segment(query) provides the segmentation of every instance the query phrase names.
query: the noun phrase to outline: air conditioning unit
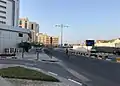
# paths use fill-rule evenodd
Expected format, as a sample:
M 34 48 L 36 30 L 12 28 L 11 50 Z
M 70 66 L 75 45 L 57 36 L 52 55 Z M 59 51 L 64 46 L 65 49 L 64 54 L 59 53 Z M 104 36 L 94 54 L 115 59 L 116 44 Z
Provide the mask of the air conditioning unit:
M 4 51 L 6 53 L 10 53 L 10 48 L 5 48 Z

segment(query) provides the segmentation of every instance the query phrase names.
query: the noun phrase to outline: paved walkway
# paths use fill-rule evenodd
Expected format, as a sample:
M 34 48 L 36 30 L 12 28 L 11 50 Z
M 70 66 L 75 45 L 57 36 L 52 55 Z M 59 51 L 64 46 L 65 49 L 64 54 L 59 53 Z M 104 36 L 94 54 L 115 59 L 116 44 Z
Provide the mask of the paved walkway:
M 0 77 L 0 86 L 15 86 L 13 85 L 9 82 L 4 79 L 5 78 Z
M 24 58 L 22 58 L 22 53 L 20 53 L 15 56 L 19 59 L 29 60 L 33 60 L 37 59 L 37 54 L 33 53 L 24 53 Z M 59 62 L 59 60 L 52 56 L 52 58 L 43 52 L 39 53 L 39 56 L 38 61 L 52 61 Z
M 19 59 L 29 60 L 33 60 L 37 59 L 37 54 L 33 53 L 24 53 L 24 58 L 22 58 L 22 53 L 20 53 L 15 56 Z M 52 59 L 46 54 L 43 52 L 42 51 L 39 55 L 39 57 L 38 61 L 44 61 L 42 60 L 49 61 L 56 61 L 59 62 L 57 61 L 59 60 L 54 57 L 52 57 Z M 8 81 L 5 81 L 7 80 L 1 77 L 0 78 L 0 86 L 15 86 Z M 0 68 L 6 68 L 12 66 L 16 66 L 14 65 L 7 65 L 3 64 L 5 65 L 1 64 L 0 63 Z M 42 86 L 46 86 L 48 85 L 44 85 Z M 51 84 L 51 86 L 52 86 L 52 85 Z

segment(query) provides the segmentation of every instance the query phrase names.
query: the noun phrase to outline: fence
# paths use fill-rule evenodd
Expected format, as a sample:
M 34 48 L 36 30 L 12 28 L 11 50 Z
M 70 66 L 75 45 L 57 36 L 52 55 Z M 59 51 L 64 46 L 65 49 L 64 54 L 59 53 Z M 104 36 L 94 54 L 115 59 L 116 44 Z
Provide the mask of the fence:
M 83 52 L 79 51 L 69 50 L 69 55 L 72 56 L 73 55 L 78 56 L 82 56 L 92 58 L 100 59 L 109 61 L 120 62 L 120 58 L 119 60 L 120 57 L 115 55 L 112 53 L 95 53 L 87 52 Z

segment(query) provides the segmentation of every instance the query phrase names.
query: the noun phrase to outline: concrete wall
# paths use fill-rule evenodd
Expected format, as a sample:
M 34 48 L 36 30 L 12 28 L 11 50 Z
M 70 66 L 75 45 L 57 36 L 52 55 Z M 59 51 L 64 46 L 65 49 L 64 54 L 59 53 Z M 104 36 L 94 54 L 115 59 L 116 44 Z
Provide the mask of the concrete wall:
M 73 49 L 77 50 L 88 51 L 86 50 L 91 50 L 92 46 L 73 46 Z
M 98 43 L 94 45 L 97 46 L 104 46 L 111 47 L 115 47 L 115 43 Z
M 2 51 L 6 48 L 16 48 L 18 43 L 20 43 L 22 41 L 28 41 L 29 36 L 28 35 L 29 31 L 27 31 L 27 29 L 18 28 L 16 27 L 17 28 L 13 27 L 3 26 L 4 27 L 0 28 L 0 52 L 4 52 Z M 23 37 L 19 37 L 19 33 L 23 34 Z

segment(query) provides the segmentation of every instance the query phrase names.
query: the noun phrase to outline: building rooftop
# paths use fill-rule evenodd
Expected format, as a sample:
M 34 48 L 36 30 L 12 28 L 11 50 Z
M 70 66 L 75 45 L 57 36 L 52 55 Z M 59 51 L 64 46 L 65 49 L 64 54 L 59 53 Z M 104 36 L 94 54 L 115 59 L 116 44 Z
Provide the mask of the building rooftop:
M 0 30 L 4 30 L 9 31 L 16 32 L 29 33 L 30 33 L 30 30 L 28 29 L 17 27 L 15 27 L 7 25 L 0 24 Z
M 29 21 L 30 20 L 26 17 L 24 18 L 19 18 L 19 20 L 25 20 Z

